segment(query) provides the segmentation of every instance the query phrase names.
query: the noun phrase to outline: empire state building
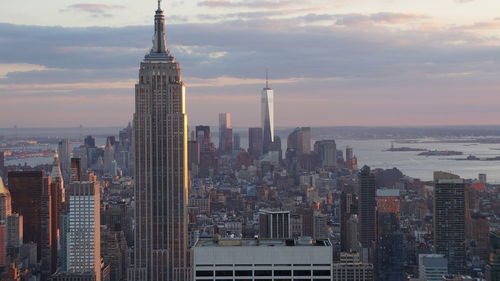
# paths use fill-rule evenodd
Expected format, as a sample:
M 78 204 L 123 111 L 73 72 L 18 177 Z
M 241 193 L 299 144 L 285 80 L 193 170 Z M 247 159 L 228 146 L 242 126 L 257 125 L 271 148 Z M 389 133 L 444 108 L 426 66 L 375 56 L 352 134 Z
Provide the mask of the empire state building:
M 134 121 L 135 155 L 135 242 L 132 263 L 128 273 L 128 281 L 181 281 L 190 279 L 187 228 L 188 181 L 187 168 L 187 118 L 185 108 L 185 87 L 181 77 L 180 65 L 171 54 L 166 45 L 165 26 L 165 17 L 158 0 L 158 8 L 155 15 L 155 31 L 152 49 L 140 64 L 139 81 L 135 88 L 135 108 Z

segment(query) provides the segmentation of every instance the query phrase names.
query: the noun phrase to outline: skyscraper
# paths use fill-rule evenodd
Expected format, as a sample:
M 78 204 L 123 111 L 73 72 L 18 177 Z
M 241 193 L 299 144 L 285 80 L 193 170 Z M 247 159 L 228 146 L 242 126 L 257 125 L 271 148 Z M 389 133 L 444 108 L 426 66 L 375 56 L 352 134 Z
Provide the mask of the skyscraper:
M 448 269 L 450 274 L 459 274 L 464 272 L 466 260 L 465 245 L 465 183 L 463 179 L 438 179 L 435 186 L 434 207 L 434 238 L 436 253 L 444 255 L 448 260 Z
M 258 158 L 262 155 L 262 128 L 249 128 L 249 144 L 248 153 L 257 159 Z
M 263 153 L 265 154 L 272 150 L 272 145 L 274 141 L 274 94 L 273 89 L 270 88 L 268 83 L 267 74 L 266 75 L 266 87 L 262 90 L 261 103 L 261 110 L 262 132 L 263 130 L 262 137 Z
M 179 64 L 167 49 L 165 31 L 165 17 L 158 0 L 158 8 L 155 15 L 155 32 L 152 49 L 145 57 L 140 67 L 138 84 L 136 84 L 136 98 L 134 120 L 135 154 L 135 237 L 133 265 L 129 272 L 128 281 L 184 280 L 189 278 L 189 267 L 187 225 L 188 184 L 187 137 L 187 117 L 185 109 L 185 89 Z
M 296 128 L 288 137 L 287 142 L 287 149 L 292 149 L 296 151 L 297 155 L 308 154 L 311 152 L 311 128 L 309 127 L 304 127 L 300 128 Z
M 0 151 L 0 177 L 5 177 L 5 153 L 2 151 Z
M 93 273 L 97 280 L 101 280 L 101 262 L 100 239 L 100 189 L 98 183 L 90 182 L 72 182 L 68 190 L 69 204 L 69 213 L 68 215 L 69 229 L 67 233 L 67 271 L 74 273 Z
M 341 197 L 341 223 L 340 227 L 341 247 L 342 252 L 354 251 L 356 249 L 352 249 L 352 245 L 348 242 L 349 238 L 349 234 L 348 223 L 352 216 L 357 214 L 357 209 L 358 201 L 356 197 L 353 193 L 342 192 Z
M 362 257 L 365 262 L 371 260 L 373 247 L 377 237 L 376 228 L 376 190 L 375 177 L 368 166 L 364 166 L 359 175 L 359 203 L 358 207 L 359 213 L 359 239 L 363 250 Z
M 337 166 L 337 148 L 335 140 L 323 140 L 319 141 L 316 141 L 314 146 L 314 150 L 316 154 L 318 154 L 321 161 L 321 164 L 322 168 L 330 170 L 336 168 Z
M 12 200 L 12 211 L 23 216 L 23 228 L 24 232 L 23 241 L 25 243 L 33 242 L 37 244 L 37 254 L 39 258 L 43 258 L 42 266 L 47 269 L 47 262 L 51 260 L 51 247 L 56 245 L 50 245 L 51 241 L 51 222 L 50 218 L 51 196 L 51 182 L 50 177 L 46 176 L 43 171 L 29 171 L 19 172 L 9 172 L 8 176 L 9 188 Z
M 54 156 L 54 160 L 52 169 L 51 174 L 51 179 L 50 196 L 51 200 L 50 205 L 51 236 L 51 240 L 50 244 L 52 245 L 51 250 L 50 273 L 54 273 L 57 268 L 57 245 L 59 245 L 59 238 L 58 236 L 60 224 L 60 215 L 63 210 L 63 206 L 65 199 L 64 181 L 57 152 Z
M 228 113 L 220 113 L 219 116 L 219 151 L 223 154 L 231 154 L 233 150 L 233 132 L 231 126 L 231 115 Z
M 70 143 L 69 139 L 64 139 L 59 142 L 58 147 L 58 152 L 60 161 L 61 169 L 64 179 L 68 182 L 69 182 L 70 172 L 71 154 L 71 150 Z
M 0 176 L 0 266 L 4 268 L 7 264 L 7 220 L 11 213 L 11 198 L 9 190 L 4 186 L 2 178 Z

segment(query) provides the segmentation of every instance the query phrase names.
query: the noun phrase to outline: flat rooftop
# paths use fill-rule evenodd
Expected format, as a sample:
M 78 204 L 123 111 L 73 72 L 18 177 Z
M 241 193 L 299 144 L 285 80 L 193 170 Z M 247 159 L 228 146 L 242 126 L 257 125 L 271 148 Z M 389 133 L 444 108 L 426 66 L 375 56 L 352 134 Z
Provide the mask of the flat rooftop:
M 309 237 L 303 237 L 298 239 L 235 239 L 225 238 L 217 240 L 215 239 L 201 239 L 196 243 L 195 247 L 303 247 L 310 246 L 308 247 L 316 246 L 331 247 L 331 244 L 329 240 L 314 240 Z

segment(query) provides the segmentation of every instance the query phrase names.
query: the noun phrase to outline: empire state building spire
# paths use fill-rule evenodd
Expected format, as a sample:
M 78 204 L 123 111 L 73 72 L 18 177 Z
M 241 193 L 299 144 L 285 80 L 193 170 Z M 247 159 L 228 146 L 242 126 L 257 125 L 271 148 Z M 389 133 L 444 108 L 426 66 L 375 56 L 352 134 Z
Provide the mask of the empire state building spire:
M 157 59 L 161 58 L 166 59 L 172 59 L 169 51 L 167 47 L 166 39 L 165 24 L 165 17 L 162 9 L 161 8 L 161 0 L 158 0 L 158 8 L 155 14 L 155 31 L 153 39 L 153 46 L 150 52 L 146 57 L 148 59 Z

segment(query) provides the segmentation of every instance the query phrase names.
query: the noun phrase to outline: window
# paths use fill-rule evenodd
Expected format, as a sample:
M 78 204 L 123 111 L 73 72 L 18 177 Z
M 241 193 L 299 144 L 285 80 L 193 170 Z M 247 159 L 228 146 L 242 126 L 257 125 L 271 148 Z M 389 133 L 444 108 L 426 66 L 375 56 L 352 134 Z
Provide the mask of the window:
M 213 271 L 196 271 L 196 276 L 198 277 L 213 276 Z
M 231 270 L 220 270 L 216 271 L 216 276 L 227 276 L 232 277 L 233 275 L 233 271 Z
M 235 272 L 235 276 L 251 276 L 253 275 L 252 270 L 236 270 Z
M 330 270 L 314 270 L 313 273 L 314 276 L 330 276 L 331 272 L 330 274 Z
M 274 270 L 274 276 L 291 276 L 291 270 Z
M 295 270 L 293 271 L 294 275 L 295 276 L 311 276 L 311 271 L 309 270 Z
M 256 270 L 255 272 L 255 276 L 272 276 L 272 270 Z

